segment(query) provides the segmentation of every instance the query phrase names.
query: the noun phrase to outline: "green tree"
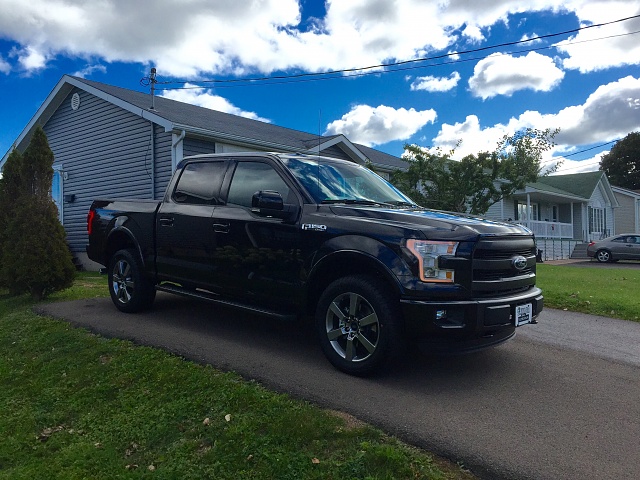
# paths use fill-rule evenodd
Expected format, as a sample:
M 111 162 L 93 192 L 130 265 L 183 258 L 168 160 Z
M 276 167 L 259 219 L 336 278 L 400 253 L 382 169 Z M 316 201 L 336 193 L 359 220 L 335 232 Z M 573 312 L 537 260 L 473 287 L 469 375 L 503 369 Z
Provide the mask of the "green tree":
M 636 190 L 640 189 L 640 132 L 631 132 L 625 137 L 617 142 L 610 151 L 610 152 L 602 157 L 599 169 L 605 172 L 611 184 L 617 186 L 632 190 Z
M 5 163 L 0 180 L 0 272 L 2 269 L 2 262 L 4 246 L 7 241 L 7 229 L 9 220 L 12 215 L 12 210 L 15 204 L 15 200 L 20 192 L 20 170 L 22 166 L 23 158 L 19 151 L 14 149 L 10 154 Z M 0 275 L 0 287 L 9 288 L 2 280 Z
M 482 152 L 476 155 L 469 155 L 458 161 L 451 160 L 455 150 L 444 152 L 438 149 L 433 151 L 414 145 L 406 145 L 403 159 L 409 164 L 405 171 L 397 170 L 392 176 L 392 183 L 419 204 L 429 208 L 476 214 L 484 214 L 491 205 L 525 187 L 526 183 L 535 182 L 541 175 L 541 161 L 543 154 L 554 146 L 553 139 L 559 131 L 526 129 L 509 136 L 505 136 L 497 145 L 493 152 Z M 546 175 L 557 169 L 558 165 L 543 174 Z
M 5 210 L 4 229 L 0 261 L 0 283 L 9 289 L 12 294 L 30 293 L 35 299 L 41 299 L 50 293 L 71 286 L 75 273 L 70 253 L 66 244 L 66 234 L 58 219 L 57 209 L 50 195 L 53 173 L 53 153 L 50 148 L 45 134 L 41 127 L 37 127 L 29 144 L 22 157 L 14 151 L 11 165 L 8 158 L 3 174 L 0 204 Z

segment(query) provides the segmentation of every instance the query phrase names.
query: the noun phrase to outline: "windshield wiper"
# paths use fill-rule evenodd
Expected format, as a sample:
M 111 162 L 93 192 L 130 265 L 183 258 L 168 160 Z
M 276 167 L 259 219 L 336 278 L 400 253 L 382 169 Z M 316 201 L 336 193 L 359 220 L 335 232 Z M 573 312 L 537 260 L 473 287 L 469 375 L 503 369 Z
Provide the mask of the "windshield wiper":
M 372 206 L 377 205 L 390 206 L 390 203 L 375 201 L 364 199 L 326 199 L 321 201 L 321 204 L 348 204 L 363 205 Z

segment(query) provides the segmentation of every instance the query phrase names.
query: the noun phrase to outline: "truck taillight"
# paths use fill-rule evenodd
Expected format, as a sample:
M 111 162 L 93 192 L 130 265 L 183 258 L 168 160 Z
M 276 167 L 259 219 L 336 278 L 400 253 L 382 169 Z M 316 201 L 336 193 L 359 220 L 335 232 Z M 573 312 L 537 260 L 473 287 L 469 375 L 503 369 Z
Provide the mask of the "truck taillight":
M 95 211 L 93 210 L 89 210 L 87 217 L 87 232 L 90 236 L 92 233 L 92 226 L 95 215 Z
M 589 246 L 593 246 L 596 242 L 595 241 L 591 241 L 588 245 Z

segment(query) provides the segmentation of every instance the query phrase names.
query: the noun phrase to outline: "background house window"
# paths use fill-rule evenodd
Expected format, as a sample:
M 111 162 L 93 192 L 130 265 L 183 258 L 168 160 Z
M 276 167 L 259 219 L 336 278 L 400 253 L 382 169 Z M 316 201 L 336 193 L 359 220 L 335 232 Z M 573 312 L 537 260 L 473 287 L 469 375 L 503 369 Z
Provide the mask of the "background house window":
M 606 230 L 606 219 L 605 212 L 604 208 L 594 207 L 589 207 L 589 233 L 599 233 L 604 234 Z
M 539 211 L 538 204 L 534 203 L 530 203 L 531 210 L 529 215 L 527 209 L 527 203 L 518 203 L 517 208 L 518 220 L 531 220 L 535 221 L 539 220 Z

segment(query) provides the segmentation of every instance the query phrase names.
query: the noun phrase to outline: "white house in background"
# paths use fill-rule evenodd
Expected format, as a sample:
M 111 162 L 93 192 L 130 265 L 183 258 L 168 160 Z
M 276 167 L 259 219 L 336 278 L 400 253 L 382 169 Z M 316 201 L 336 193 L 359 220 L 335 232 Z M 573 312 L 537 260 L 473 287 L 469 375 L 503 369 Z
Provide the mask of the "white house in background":
M 615 224 L 613 234 L 634 233 L 640 233 L 640 191 L 634 191 L 614 186 L 613 185 L 612 189 L 621 208 L 615 209 Z
M 557 175 L 542 177 L 537 182 L 529 184 L 524 189 L 517 192 L 512 196 L 493 205 L 487 213 L 488 218 L 511 221 L 525 226 L 533 231 L 536 236 L 538 247 L 544 251 L 544 259 L 569 258 L 576 245 L 603 238 L 616 232 L 617 211 L 620 205 L 604 172 L 598 171 L 566 175 Z

